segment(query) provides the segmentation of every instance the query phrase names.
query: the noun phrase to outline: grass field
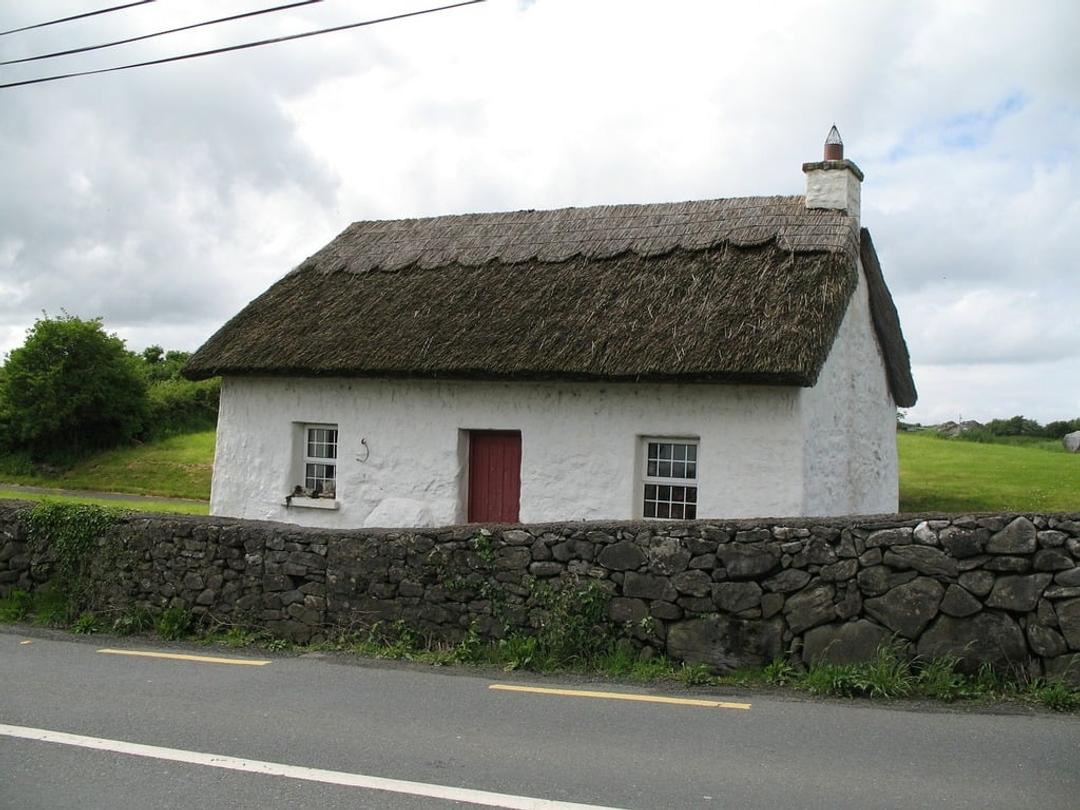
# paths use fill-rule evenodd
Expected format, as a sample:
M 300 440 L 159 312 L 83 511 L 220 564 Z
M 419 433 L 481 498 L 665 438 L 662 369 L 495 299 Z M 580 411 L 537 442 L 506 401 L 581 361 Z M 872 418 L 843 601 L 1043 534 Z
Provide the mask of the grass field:
M 1035 511 L 1080 511 L 1080 455 L 1066 454 L 1057 441 L 1019 438 L 997 443 L 981 443 L 943 439 L 930 432 L 898 434 L 901 488 L 900 507 L 904 512 Z M 199 499 L 208 500 L 214 448 L 214 431 L 204 431 L 97 455 L 56 476 L 6 474 L 0 463 L 0 481 L 17 484 Z M 162 511 L 156 504 L 124 503 L 125 508 Z M 25 495 L 0 491 L 0 497 L 30 497 Z M 190 505 L 192 513 L 205 513 L 205 506 Z M 178 505 L 173 511 L 185 510 L 188 505 Z
M 12 484 L 186 498 L 209 500 L 215 435 L 213 430 L 175 436 L 155 442 L 103 452 L 86 459 L 65 472 L 54 476 L 31 475 L 8 472 L 0 464 L 0 482 Z
M 44 500 L 67 503 L 87 504 L 130 511 L 140 511 L 175 514 L 207 515 L 209 511 L 208 505 L 203 503 L 152 502 L 131 500 L 107 499 L 78 496 L 30 493 L 6 490 L 0 486 L 0 499 L 10 499 L 35 502 Z
M 991 511 L 1080 511 L 1080 454 L 1067 454 L 1058 442 L 1050 440 L 1024 439 L 1002 443 L 982 443 L 944 439 L 931 432 L 898 434 L 901 485 L 900 507 L 903 512 L 939 511 L 948 512 Z

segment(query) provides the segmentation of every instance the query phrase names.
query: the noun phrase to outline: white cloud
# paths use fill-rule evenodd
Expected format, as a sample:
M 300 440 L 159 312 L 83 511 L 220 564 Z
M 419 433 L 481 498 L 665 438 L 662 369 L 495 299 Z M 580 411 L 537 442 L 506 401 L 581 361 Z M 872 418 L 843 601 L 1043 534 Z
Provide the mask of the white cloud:
M 1080 6 L 1070 0 L 1027 6 L 1006 2 L 839 3 L 828 0 L 766 4 L 552 0 L 494 0 L 482 5 L 220 57 L 0 92 L 0 187 L 0 331 L 0 348 L 11 349 L 41 309 L 99 316 L 134 344 L 193 348 L 267 285 L 356 219 L 499 209 L 801 192 L 801 161 L 816 159 L 828 124 L 838 123 L 852 157 L 865 170 L 864 221 L 871 228 L 907 334 L 922 398 L 914 413 L 1080 416 L 1076 265 L 1080 246 L 1080 55 Z M 315 4 L 309 8 L 65 60 L 63 69 L 88 68 L 401 12 L 424 4 L 375 0 L 362 4 Z M 14 55 L 218 16 L 247 6 L 203 1 L 149 5 L 76 26 L 48 28 L 4 43 Z M 6 77 L 41 75 L 60 63 L 16 66 Z M 43 17 L 37 3 L 12 10 L 13 23 Z M 50 4 L 49 16 L 63 14 L 73 3 Z

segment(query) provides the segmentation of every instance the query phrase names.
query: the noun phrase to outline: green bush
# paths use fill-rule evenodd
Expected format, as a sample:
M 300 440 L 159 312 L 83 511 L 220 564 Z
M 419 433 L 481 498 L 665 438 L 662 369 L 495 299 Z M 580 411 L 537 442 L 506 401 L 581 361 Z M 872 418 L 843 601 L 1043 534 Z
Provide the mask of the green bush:
M 100 319 L 85 320 L 66 314 L 55 318 L 42 317 L 29 331 L 24 345 L 10 352 L 0 382 L 0 419 L 8 446 L 29 451 L 35 458 L 50 458 L 58 454 L 68 456 L 129 441 L 142 431 L 147 413 L 146 381 L 136 358 L 125 350 L 123 340 L 105 332 Z
M 158 439 L 182 433 L 194 432 L 213 428 L 216 424 L 220 394 L 220 377 L 196 382 L 183 379 L 169 379 L 151 383 L 148 389 L 148 416 L 145 429 L 142 434 L 143 439 Z

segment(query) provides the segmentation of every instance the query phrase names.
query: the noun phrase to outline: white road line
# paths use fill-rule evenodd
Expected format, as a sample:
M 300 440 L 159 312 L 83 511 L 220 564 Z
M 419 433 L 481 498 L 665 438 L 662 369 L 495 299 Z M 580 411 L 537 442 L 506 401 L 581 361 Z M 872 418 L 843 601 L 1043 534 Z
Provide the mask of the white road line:
M 262 761 L 85 736 L 28 727 L 0 724 L 0 736 L 33 740 L 156 759 L 180 762 L 242 772 L 274 776 L 468 803 L 487 807 L 508 808 L 512 810 L 619 810 L 611 807 L 565 802 L 462 788 L 312 768 Z

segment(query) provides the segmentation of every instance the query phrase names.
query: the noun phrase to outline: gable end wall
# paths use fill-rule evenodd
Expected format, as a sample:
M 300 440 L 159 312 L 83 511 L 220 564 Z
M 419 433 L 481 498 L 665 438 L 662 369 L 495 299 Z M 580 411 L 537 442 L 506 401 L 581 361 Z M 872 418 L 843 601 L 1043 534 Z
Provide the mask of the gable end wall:
M 804 502 L 801 514 L 809 516 L 831 516 L 896 512 L 898 507 L 898 480 L 896 438 L 896 407 L 889 389 L 883 357 L 872 323 L 866 278 L 861 262 L 858 267 L 859 281 L 816 386 L 800 391 L 800 412 L 804 442 L 803 462 Z

